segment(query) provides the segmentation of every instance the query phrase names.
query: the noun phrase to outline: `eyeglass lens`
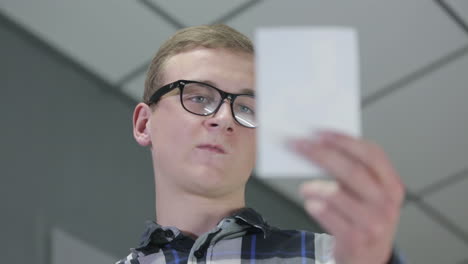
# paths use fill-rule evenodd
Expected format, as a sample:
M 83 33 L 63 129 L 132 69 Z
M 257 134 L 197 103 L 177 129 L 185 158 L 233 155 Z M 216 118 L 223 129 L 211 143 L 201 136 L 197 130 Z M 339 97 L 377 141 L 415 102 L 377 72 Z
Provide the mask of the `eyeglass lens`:
M 210 115 L 216 110 L 221 103 L 222 98 L 220 93 L 215 89 L 209 86 L 197 83 L 189 83 L 185 85 L 181 98 L 184 108 L 190 112 L 200 115 Z M 232 105 L 232 109 L 235 119 L 242 125 L 248 127 L 256 127 L 255 110 L 255 101 L 254 97 L 247 95 L 241 95 L 236 97 Z

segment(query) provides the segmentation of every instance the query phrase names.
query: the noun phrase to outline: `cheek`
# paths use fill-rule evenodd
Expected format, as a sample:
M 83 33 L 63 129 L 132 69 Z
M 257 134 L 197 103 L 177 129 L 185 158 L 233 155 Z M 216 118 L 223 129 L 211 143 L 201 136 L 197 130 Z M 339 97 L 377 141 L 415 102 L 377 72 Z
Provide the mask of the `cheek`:
M 256 159 L 256 135 L 255 130 L 251 130 L 253 131 L 246 131 L 248 132 L 244 135 L 245 139 L 243 143 L 244 148 L 243 149 L 243 153 L 247 163 L 251 163 L 254 164 Z
M 252 153 L 255 159 L 256 153 L 256 133 L 254 130 L 251 134 L 251 137 L 250 142 L 249 142 Z
M 176 155 L 187 147 L 193 144 L 193 136 L 195 133 L 192 128 L 194 127 L 188 123 L 190 122 L 181 119 L 173 120 L 165 120 L 168 122 L 161 122 L 155 134 L 155 139 L 158 146 L 162 147 L 162 149 L 166 155 Z
M 152 120 L 151 126 L 153 147 L 155 148 L 155 153 L 162 155 L 177 155 L 178 151 L 182 150 L 181 146 L 188 146 L 191 138 L 189 136 L 194 133 L 191 128 L 190 120 L 187 120 L 185 113 L 181 112 L 175 100 L 166 100 L 165 103 L 161 102 L 160 108 L 155 110 L 155 115 Z M 171 97 L 166 99 L 172 99 Z

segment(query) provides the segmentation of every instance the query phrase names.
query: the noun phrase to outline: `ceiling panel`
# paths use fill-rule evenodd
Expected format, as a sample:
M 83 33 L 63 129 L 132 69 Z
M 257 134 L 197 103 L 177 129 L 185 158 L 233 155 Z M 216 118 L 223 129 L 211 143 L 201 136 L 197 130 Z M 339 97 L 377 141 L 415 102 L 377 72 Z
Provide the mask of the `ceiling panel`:
M 462 32 L 440 8 L 431 1 L 374 1 L 370 0 L 356 1 L 345 1 L 338 5 L 334 2 L 325 0 L 317 1 L 299 0 L 294 2 L 278 0 L 262 1 L 227 23 L 253 37 L 254 28 L 260 26 L 288 26 L 305 25 L 322 26 L 326 25 L 349 26 L 357 28 L 360 40 L 363 94 L 368 95 L 419 69 L 466 44 L 468 36 Z
M 464 0 L 445 0 L 455 11 L 464 21 L 466 25 L 467 24 L 468 26 L 468 1 Z
M 107 80 L 112 82 L 116 81 L 148 59 L 156 50 L 164 39 L 170 36 L 173 32 L 173 28 L 141 5 L 133 1 L 121 0 L 111 1 L 97 0 L 65 1 L 52 0 L 32 1 L 2 0 L 0 10 L 62 52 Z
M 465 168 L 468 162 L 468 107 L 466 101 L 468 94 L 467 84 L 468 54 L 424 78 L 410 84 L 403 90 L 389 96 L 384 100 L 364 110 L 363 114 L 364 136 L 381 144 L 395 164 L 406 184 L 412 191 L 417 191 L 443 178 L 456 173 Z
M 174 0 L 170 1 L 164 0 L 149 0 L 163 9 L 179 22 L 187 26 L 206 24 L 212 23 L 232 10 L 248 2 L 248 0 L 214 1 L 216 0 L 204 0 L 190 1 Z
M 468 175 L 466 175 L 464 180 L 455 184 L 449 186 L 429 195 L 428 197 L 424 197 L 424 200 L 428 202 L 445 216 L 459 227 L 463 229 L 468 236 Z
M 139 74 L 134 78 L 127 83 L 126 82 L 122 88 L 122 91 L 134 100 L 139 102 L 142 101 L 142 98 L 144 90 L 144 85 L 146 77 L 146 71 Z
M 403 253 L 408 259 L 410 264 L 431 263 L 458 263 L 467 258 L 467 247 L 453 235 L 445 230 L 437 223 L 427 216 L 418 208 L 412 205 L 407 205 L 402 211 L 402 216 L 397 234 L 396 243 Z

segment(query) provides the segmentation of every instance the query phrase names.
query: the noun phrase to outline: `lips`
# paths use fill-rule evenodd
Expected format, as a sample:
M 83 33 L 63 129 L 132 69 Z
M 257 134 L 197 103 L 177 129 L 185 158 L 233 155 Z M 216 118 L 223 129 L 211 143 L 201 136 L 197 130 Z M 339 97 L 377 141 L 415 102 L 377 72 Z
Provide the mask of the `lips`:
M 202 144 L 198 146 L 197 147 L 197 148 L 206 150 L 221 154 L 226 154 L 226 152 L 224 148 L 220 145 L 210 144 Z

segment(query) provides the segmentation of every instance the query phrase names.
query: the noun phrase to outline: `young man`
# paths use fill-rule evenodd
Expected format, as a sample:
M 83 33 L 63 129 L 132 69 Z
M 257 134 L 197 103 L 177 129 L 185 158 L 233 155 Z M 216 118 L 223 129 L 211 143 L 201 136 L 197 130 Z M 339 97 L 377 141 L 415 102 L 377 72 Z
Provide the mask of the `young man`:
M 269 226 L 256 211 L 245 207 L 245 185 L 255 164 L 255 97 L 253 47 L 249 39 L 240 33 L 224 25 L 189 27 L 178 32 L 159 49 L 148 71 L 143 101 L 136 106 L 133 117 L 134 137 L 141 146 L 150 146 L 154 168 L 157 221 L 149 224 L 140 244 L 129 256 L 117 263 L 196 263 L 201 262 L 239 263 L 243 262 L 308 263 L 372 264 L 401 263 L 392 253 L 392 246 L 404 190 L 397 174 L 381 149 L 373 143 L 331 131 L 325 131 L 316 139 L 291 139 L 291 148 L 305 158 L 318 164 L 337 180 L 333 182 L 314 181 L 303 184 L 301 191 L 305 198 L 305 210 L 323 226 L 332 236 L 301 231 L 285 231 Z

